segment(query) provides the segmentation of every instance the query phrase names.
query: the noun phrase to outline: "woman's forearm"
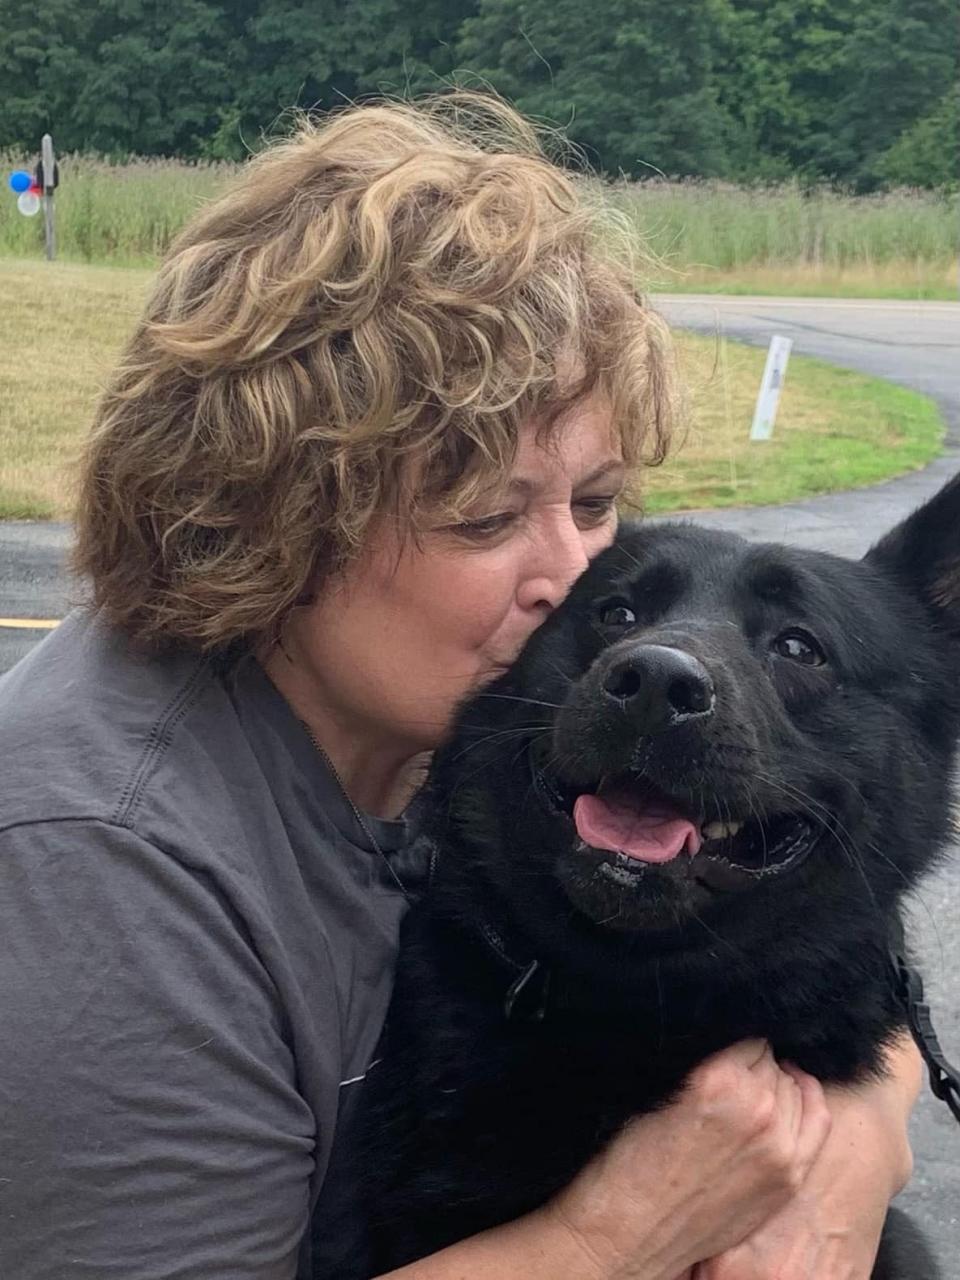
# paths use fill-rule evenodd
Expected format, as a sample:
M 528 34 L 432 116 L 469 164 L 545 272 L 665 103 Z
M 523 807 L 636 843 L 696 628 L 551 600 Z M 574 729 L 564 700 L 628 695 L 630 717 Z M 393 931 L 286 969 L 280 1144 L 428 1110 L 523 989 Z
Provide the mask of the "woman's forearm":
M 544 1210 L 539 1210 L 513 1221 L 475 1235 L 426 1258 L 380 1276 L 377 1280 L 514 1280 L 600 1280 L 612 1280 L 613 1272 L 600 1258 L 593 1256 L 559 1218 Z M 652 1271 L 646 1276 L 637 1271 L 630 1280 L 673 1280 Z
M 906 1116 L 910 1114 L 922 1087 L 924 1070 L 921 1056 L 910 1033 L 904 1030 L 898 1038 L 888 1053 L 887 1058 L 891 1077 L 899 1084 Z
M 816 1161 L 831 1127 L 821 1085 L 797 1069 L 781 1071 L 767 1042 L 753 1040 L 731 1046 L 695 1067 L 678 1097 L 664 1109 L 631 1119 L 584 1167 L 566 1188 L 533 1213 L 475 1236 L 377 1280 L 612 1280 L 689 1280 L 692 1266 L 749 1236 L 787 1204 Z
M 873 1161 L 885 1167 L 889 1175 L 891 1199 L 903 1189 L 912 1174 L 913 1159 L 908 1136 L 908 1122 L 922 1084 L 924 1063 L 909 1033 L 904 1032 L 896 1041 L 887 1054 L 888 1071 L 884 1079 L 852 1090 L 840 1087 L 827 1089 L 827 1096 L 834 1119 L 833 1142 L 836 1149 L 845 1149 L 851 1160 L 862 1160 L 865 1146 Z
M 547 1206 L 513 1221 L 477 1234 L 426 1258 L 380 1276 L 376 1280 L 690 1280 L 689 1268 L 680 1274 L 666 1256 L 644 1262 L 618 1260 L 595 1253 L 584 1240 Z M 651 1253 L 661 1253 L 652 1242 Z
M 784 1209 L 734 1249 L 704 1261 L 693 1271 L 697 1280 L 765 1280 L 772 1275 L 812 1280 L 871 1274 L 889 1202 L 904 1186 L 911 1172 L 912 1161 L 906 1125 L 921 1082 L 922 1064 L 910 1038 L 903 1037 L 891 1048 L 884 1077 L 856 1086 L 828 1086 L 826 1095 L 833 1122 L 829 1136 L 807 1179 Z

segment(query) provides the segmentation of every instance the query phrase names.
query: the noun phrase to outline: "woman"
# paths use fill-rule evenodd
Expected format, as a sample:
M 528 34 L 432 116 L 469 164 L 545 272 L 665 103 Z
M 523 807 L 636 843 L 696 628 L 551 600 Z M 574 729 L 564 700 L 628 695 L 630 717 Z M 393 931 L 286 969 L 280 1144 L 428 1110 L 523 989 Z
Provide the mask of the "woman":
M 631 260 L 609 252 L 614 231 L 542 154 L 528 125 L 495 100 L 453 96 L 419 106 L 360 106 L 297 133 L 251 161 L 230 193 L 198 214 L 176 242 L 99 411 L 82 472 L 76 565 L 92 581 L 94 610 L 75 613 L 0 684 L 0 734 L 6 763 L 0 808 L 0 1022 L 3 1026 L 0 1274 L 19 1277 L 173 1277 L 274 1280 L 311 1275 L 307 1222 L 320 1193 L 341 1100 L 370 1064 L 388 1001 L 398 922 L 423 873 L 404 837 L 406 807 L 458 701 L 504 668 L 615 530 L 617 497 L 642 458 L 663 453 L 671 416 L 669 362 L 662 324 L 634 298 Z M 764 1044 L 744 1043 L 702 1065 L 674 1107 L 636 1121 L 549 1206 L 395 1273 L 397 1277 L 797 1278 L 866 1277 L 887 1202 L 908 1177 L 906 1119 L 918 1086 L 916 1055 L 904 1044 L 886 1081 L 828 1096 L 804 1074 L 777 1065 Z

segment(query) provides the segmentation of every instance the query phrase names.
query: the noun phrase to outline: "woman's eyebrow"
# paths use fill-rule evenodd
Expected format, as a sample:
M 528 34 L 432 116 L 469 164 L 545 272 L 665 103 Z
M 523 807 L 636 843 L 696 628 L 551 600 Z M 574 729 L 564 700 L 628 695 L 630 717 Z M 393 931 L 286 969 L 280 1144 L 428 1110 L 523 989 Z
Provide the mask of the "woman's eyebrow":
M 605 477 L 609 474 L 617 474 L 621 477 L 625 471 L 625 463 L 620 459 L 612 459 L 601 464 L 580 482 L 581 485 L 589 485 Z
M 609 475 L 616 474 L 621 475 L 625 470 L 625 465 L 621 459 L 611 459 L 600 465 L 579 481 L 575 487 L 578 488 L 592 484 Z M 508 490 L 513 493 L 529 494 L 538 490 L 542 486 L 538 480 L 522 476 L 511 478 L 508 485 Z

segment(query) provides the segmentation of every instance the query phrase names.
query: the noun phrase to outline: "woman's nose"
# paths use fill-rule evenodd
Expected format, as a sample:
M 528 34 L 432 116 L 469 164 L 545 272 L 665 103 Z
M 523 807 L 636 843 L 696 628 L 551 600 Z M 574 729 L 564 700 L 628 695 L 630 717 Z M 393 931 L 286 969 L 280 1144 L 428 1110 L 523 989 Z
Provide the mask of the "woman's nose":
M 589 560 L 583 534 L 571 517 L 569 521 L 559 522 L 546 531 L 528 565 L 526 573 L 518 589 L 517 597 L 519 606 L 526 610 L 542 608 L 549 611 L 559 606 L 576 580 L 587 567 Z

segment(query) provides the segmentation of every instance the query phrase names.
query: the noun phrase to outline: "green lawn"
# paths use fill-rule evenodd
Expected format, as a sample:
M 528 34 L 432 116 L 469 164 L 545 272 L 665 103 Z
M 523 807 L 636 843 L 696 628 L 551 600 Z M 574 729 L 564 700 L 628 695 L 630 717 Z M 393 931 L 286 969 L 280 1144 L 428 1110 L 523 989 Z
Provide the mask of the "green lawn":
M 748 435 L 765 356 L 763 350 L 679 334 L 683 375 L 689 401 L 685 427 L 669 462 L 644 476 L 643 506 L 652 512 L 714 506 L 772 503 L 874 483 L 925 464 L 939 452 L 943 426 L 932 400 L 881 381 L 797 356 L 790 360 L 773 441 L 751 444 Z M 0 518 L 65 518 L 71 510 L 71 465 L 92 416 L 97 395 L 139 313 L 152 278 L 152 270 L 0 258 Z
M 673 456 L 648 478 L 644 507 L 650 513 L 711 507 L 777 504 L 818 494 L 866 486 L 923 466 L 940 453 L 944 424 L 935 403 L 927 397 L 876 378 L 845 370 L 812 358 L 790 357 L 773 438 L 764 442 L 749 441 L 749 430 L 766 355 L 765 351 L 733 343 L 683 337 L 685 380 L 690 389 L 691 405 L 686 432 Z

